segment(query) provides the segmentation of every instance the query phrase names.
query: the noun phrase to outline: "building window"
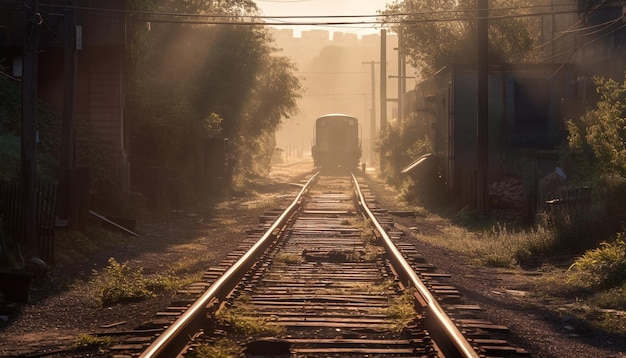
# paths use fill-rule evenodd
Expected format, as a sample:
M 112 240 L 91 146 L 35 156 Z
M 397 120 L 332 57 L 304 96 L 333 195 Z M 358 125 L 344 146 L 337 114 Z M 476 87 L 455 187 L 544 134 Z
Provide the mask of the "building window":
M 516 129 L 525 130 L 532 130 L 546 128 L 549 122 L 550 114 L 550 99 L 549 82 L 544 80 L 516 80 L 514 90 L 515 115 L 514 116 Z

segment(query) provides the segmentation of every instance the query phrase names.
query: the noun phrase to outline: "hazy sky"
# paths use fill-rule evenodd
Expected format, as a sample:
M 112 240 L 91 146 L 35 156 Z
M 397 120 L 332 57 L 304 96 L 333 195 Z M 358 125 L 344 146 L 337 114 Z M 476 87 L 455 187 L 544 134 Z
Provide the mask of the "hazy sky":
M 256 0 L 257 5 L 265 16 L 320 16 L 329 15 L 333 16 L 342 15 L 376 15 L 378 10 L 384 10 L 386 3 L 392 3 L 392 0 Z M 331 31 L 340 31 L 354 33 L 360 35 L 364 35 L 379 32 L 377 26 L 373 24 L 358 24 L 360 25 L 338 26 L 331 27 L 319 26 L 315 27 L 303 26 L 290 27 L 280 26 L 280 28 L 293 28 L 295 32 L 312 29 L 313 28 Z M 375 18 L 333 18 L 329 19 L 283 19 L 279 21 L 292 22 L 311 22 L 318 21 L 327 22 L 348 21 L 352 22 L 365 21 L 374 21 Z

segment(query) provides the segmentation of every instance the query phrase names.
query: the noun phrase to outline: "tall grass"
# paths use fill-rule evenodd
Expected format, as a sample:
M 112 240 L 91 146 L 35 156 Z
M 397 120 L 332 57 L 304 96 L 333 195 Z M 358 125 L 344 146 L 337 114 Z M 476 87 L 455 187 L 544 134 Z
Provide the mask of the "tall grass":
M 471 262 L 478 264 L 495 267 L 508 267 L 514 264 L 521 263 L 533 256 L 542 254 L 551 251 L 554 245 L 554 234 L 542 227 L 529 230 L 512 230 L 501 224 L 496 224 L 486 230 L 472 231 L 456 226 L 449 226 L 443 229 L 443 234 L 431 236 L 419 236 L 420 240 L 426 241 L 436 246 L 447 248 L 467 255 Z
M 608 289 L 606 288 L 618 287 L 626 283 L 626 233 L 622 232 L 617 235 L 616 239 L 612 242 L 603 242 L 599 247 L 586 252 L 571 265 L 570 271 L 575 273 L 575 278 L 580 281 L 589 285 L 593 288 Z

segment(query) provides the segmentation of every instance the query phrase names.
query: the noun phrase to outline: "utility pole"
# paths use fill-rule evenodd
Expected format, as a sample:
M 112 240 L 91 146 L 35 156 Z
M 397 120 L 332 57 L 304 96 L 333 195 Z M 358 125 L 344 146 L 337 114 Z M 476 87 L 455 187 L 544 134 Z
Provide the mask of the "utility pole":
M 38 62 L 39 28 L 43 21 L 38 9 L 38 0 L 24 0 L 24 28 L 23 51 L 22 82 L 22 117 L 21 150 L 22 215 L 22 242 L 29 247 L 34 247 L 37 233 L 36 222 L 36 160 L 37 96 Z
M 386 126 L 387 116 L 387 108 L 386 104 L 387 100 L 386 93 L 387 95 L 386 82 L 387 77 L 386 70 L 386 29 L 381 29 L 381 58 L 380 62 L 381 66 L 380 81 L 380 100 L 381 108 L 380 129 L 381 133 L 385 128 Z M 384 160 L 382 152 L 380 155 L 380 169 L 382 174 Z
M 398 55 L 398 87 L 397 116 L 398 124 L 402 123 L 403 117 L 403 96 L 406 91 L 405 86 L 405 80 L 406 76 L 405 71 L 406 71 L 405 62 L 405 58 L 404 53 L 402 49 L 402 38 L 403 40 L 402 31 L 402 27 L 399 27 L 398 38 L 398 45 L 397 49 Z
M 74 10 L 66 10 L 64 18 L 65 33 L 64 40 L 64 91 L 63 114 L 62 139 L 61 146 L 59 176 L 58 210 L 57 210 L 59 218 L 63 220 L 68 220 L 68 224 L 72 225 L 75 202 L 72 189 L 75 176 L 74 139 L 74 125 L 76 94 L 77 58 L 76 17 Z
M 488 108 L 488 0 L 478 0 L 477 5 L 477 111 L 476 139 L 477 167 L 477 209 L 482 213 L 487 214 L 489 210 L 488 195 L 488 163 L 489 159 L 488 152 L 488 117 L 489 113 Z
M 368 62 L 362 62 L 362 64 L 371 64 L 371 103 L 372 101 L 370 112 L 370 145 L 369 156 L 371 161 L 373 161 L 376 135 L 376 115 L 375 80 L 375 65 L 381 62 L 372 61 Z

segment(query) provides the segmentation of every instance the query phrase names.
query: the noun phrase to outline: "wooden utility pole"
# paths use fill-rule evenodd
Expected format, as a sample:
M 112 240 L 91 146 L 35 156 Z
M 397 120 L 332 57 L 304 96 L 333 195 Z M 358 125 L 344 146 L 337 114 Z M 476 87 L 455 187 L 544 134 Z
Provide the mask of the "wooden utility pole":
M 37 96 L 38 62 L 39 28 L 43 21 L 38 9 L 38 0 L 24 0 L 24 27 L 23 50 L 22 83 L 22 117 L 21 150 L 22 215 L 22 242 L 29 247 L 34 247 L 37 233 L 36 222 L 36 178 Z
M 386 29 L 381 29 L 381 58 L 380 62 L 381 66 L 380 81 L 380 101 L 381 107 L 380 130 L 382 134 L 386 126 L 387 118 L 387 94 L 386 83 L 387 79 L 386 68 Z M 380 153 L 380 168 L 382 173 L 384 160 L 382 152 Z
M 489 113 L 488 108 L 488 0 L 478 0 L 477 5 L 477 106 L 476 144 L 477 162 L 477 209 L 485 214 L 489 211 L 488 194 L 488 123 L 488 117 Z
M 375 85 L 375 65 L 380 63 L 375 61 L 368 62 L 362 62 L 362 64 L 371 64 L 371 103 L 372 101 L 370 112 L 370 148 L 369 153 L 370 161 L 373 161 L 376 136 L 376 101 L 375 94 L 376 96 Z
M 62 138 L 60 158 L 59 179 L 58 208 L 57 213 L 60 219 L 67 220 L 70 226 L 72 223 L 75 203 L 72 189 L 75 176 L 74 141 L 74 123 L 75 111 L 77 59 L 76 18 L 75 12 L 71 10 L 66 10 L 64 18 L 65 33 L 64 40 L 64 92 Z
M 405 80 L 406 76 L 405 71 L 406 69 L 404 65 L 405 61 L 405 57 L 402 48 L 402 41 L 403 37 L 402 32 L 402 27 L 399 27 L 398 36 L 398 45 L 397 49 L 398 57 L 398 85 L 397 118 L 398 124 L 402 123 L 403 117 L 404 116 L 403 109 L 404 102 L 403 100 L 403 96 L 406 91 L 405 86 Z

